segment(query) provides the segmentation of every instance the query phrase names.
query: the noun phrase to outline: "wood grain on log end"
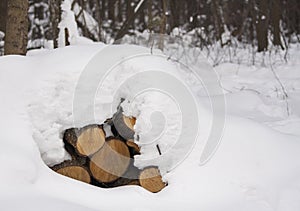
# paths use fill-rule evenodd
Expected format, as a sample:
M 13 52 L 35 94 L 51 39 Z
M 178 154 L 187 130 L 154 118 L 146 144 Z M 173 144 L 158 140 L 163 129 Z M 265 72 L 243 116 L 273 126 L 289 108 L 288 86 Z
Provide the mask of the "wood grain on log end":
M 81 132 L 79 136 L 76 144 L 76 148 L 79 154 L 87 156 L 89 156 L 95 153 L 96 152 L 104 145 L 105 141 L 105 134 L 104 130 L 100 127 L 96 126 L 92 126 L 85 129 Z
M 92 156 L 90 162 L 89 166 L 91 173 L 94 178 L 100 182 L 108 183 L 116 180 L 123 175 L 126 171 L 130 163 L 130 155 L 129 150 L 125 143 L 118 139 L 114 138 L 108 140 L 100 150 Z
M 103 126 L 95 125 L 90 125 L 80 129 L 74 128 L 66 130 L 64 134 L 64 142 L 72 145 L 76 151 L 80 156 L 89 156 L 93 154 L 99 150 L 104 144 L 105 142 L 105 133 L 102 127 Z
M 156 167 L 151 167 L 147 168 L 144 168 L 146 169 L 142 170 L 139 176 L 139 181 L 141 186 L 147 190 L 151 192 L 156 193 L 162 190 L 166 185 L 163 181 L 160 173 L 158 168 Z
M 90 183 L 91 182 L 91 178 L 89 173 L 87 169 L 79 163 L 76 161 L 64 161 L 63 163 L 53 166 L 52 169 L 58 173 L 65 176 L 81 181 L 86 183 Z

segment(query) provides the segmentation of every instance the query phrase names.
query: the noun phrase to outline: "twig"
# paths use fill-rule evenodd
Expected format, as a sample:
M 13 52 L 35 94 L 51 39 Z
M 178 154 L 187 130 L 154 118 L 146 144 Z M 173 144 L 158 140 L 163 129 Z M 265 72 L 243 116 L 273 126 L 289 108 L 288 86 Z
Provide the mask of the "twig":
M 275 71 L 273 67 L 272 62 L 270 62 L 270 65 L 271 69 L 270 69 L 278 83 L 279 83 L 282 91 L 284 95 L 284 99 L 286 104 L 287 115 L 289 116 L 290 114 L 290 110 L 288 100 L 288 95 L 286 90 L 283 84 Z

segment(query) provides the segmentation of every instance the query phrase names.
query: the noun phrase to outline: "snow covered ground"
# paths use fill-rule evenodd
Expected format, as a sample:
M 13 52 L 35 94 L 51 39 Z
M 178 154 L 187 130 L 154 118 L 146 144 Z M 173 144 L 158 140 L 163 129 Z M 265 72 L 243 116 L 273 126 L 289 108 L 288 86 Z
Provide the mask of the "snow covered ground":
M 0 203 L 3 210 L 156 210 L 194 210 L 217 211 L 221 210 L 252 211 L 300 211 L 300 205 L 300 79 L 300 49 L 294 45 L 290 50 L 291 58 L 287 64 L 282 62 L 273 65 L 273 69 L 283 85 L 288 97 L 284 98 L 284 92 L 270 67 L 252 66 L 224 63 L 214 67 L 220 77 L 227 104 L 226 123 L 221 143 L 211 160 L 204 165 L 200 165 L 200 157 L 203 150 L 203 142 L 209 134 L 211 117 L 208 97 L 199 94 L 199 136 L 190 154 L 176 168 L 164 175 L 169 185 L 159 193 L 153 194 L 136 185 L 111 189 L 103 189 L 82 183 L 59 175 L 48 168 L 44 162 L 51 164 L 60 162 L 68 157 L 63 148 L 61 133 L 64 129 L 73 126 L 73 97 L 81 72 L 96 53 L 104 48 L 104 44 L 90 44 L 92 45 L 73 46 L 52 50 L 40 50 L 30 51 L 26 57 L 18 56 L 0 57 L 0 90 L 1 106 L 0 161 L 2 165 L 0 177 Z M 122 70 L 132 74 L 143 66 L 160 65 L 167 69 L 173 69 L 171 64 L 144 59 L 140 62 L 138 58 L 118 67 L 115 71 Z M 173 111 L 166 102 L 157 106 L 163 110 Z M 141 121 L 147 117 L 147 111 L 140 121 L 140 131 L 146 124 Z M 200 93 L 203 87 L 199 87 L 193 91 Z M 103 114 L 99 121 L 108 117 Z M 144 106 L 141 111 L 149 109 Z M 171 117 L 177 113 L 170 112 Z M 221 96 L 210 96 L 215 99 Z M 177 76 L 184 77 L 184 73 Z M 146 149 L 144 153 L 152 150 Z

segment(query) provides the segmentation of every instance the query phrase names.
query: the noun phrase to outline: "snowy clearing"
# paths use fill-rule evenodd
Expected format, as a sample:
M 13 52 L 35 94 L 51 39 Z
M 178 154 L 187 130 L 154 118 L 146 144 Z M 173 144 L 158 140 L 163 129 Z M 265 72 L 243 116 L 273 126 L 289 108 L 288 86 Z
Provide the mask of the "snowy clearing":
M 4 210 L 140 210 L 200 210 L 211 211 L 224 210 L 267 211 L 271 210 L 286 211 L 300 211 L 300 81 L 300 64 L 299 60 L 300 52 L 298 47 L 293 47 L 289 63 L 276 65 L 275 69 L 288 93 L 288 98 L 284 99 L 277 81 L 269 68 L 240 65 L 228 63 L 219 65 L 215 69 L 219 73 L 227 104 L 226 125 L 221 143 L 212 159 L 204 165 L 199 165 L 204 142 L 210 131 L 211 117 L 208 98 L 200 95 L 199 116 L 199 137 L 191 153 L 178 167 L 164 175 L 169 185 L 157 194 L 150 193 L 140 187 L 122 187 L 111 189 L 103 189 L 82 183 L 55 173 L 45 164 L 53 165 L 69 158 L 63 148 L 61 132 L 72 125 L 72 111 L 73 95 L 79 76 L 92 57 L 103 48 L 105 44 L 90 44 L 92 45 L 73 46 L 52 50 L 31 50 L 26 57 L 18 56 L 0 57 L 0 95 L 2 102 L 0 112 L 1 140 L 0 157 L 2 172 L 0 178 L 0 203 Z M 137 59 L 119 67 L 132 73 L 141 66 L 162 65 L 167 68 L 172 66 L 145 59 L 141 61 Z M 136 125 L 141 130 L 147 126 L 147 122 L 141 122 Z M 172 117 L 174 109 L 165 108 L 163 104 L 157 106 L 164 110 L 169 110 Z M 145 112 L 142 120 L 147 118 L 147 112 Z M 107 118 L 105 113 L 99 120 Z M 287 116 L 287 105 L 290 112 Z M 221 96 L 211 96 L 217 98 Z

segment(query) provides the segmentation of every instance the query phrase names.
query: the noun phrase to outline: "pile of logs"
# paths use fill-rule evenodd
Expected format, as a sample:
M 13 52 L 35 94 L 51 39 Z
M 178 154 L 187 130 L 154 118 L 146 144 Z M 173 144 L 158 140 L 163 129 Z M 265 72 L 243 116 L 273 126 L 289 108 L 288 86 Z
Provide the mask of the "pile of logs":
M 63 139 L 65 148 L 72 158 L 72 160 L 68 160 L 56 165 L 51 168 L 58 173 L 68 177 L 100 187 L 107 188 L 116 187 L 126 185 L 139 185 L 151 192 L 155 193 L 163 189 L 167 184 L 163 182 L 158 168 L 154 166 L 150 166 L 141 170 L 137 168 L 133 165 L 135 155 L 140 154 L 140 148 L 134 141 L 134 133 L 135 117 L 124 117 L 122 110 L 119 109 L 112 119 L 108 119 L 103 125 L 91 125 L 81 128 L 73 128 L 67 129 L 64 133 Z M 110 127 L 113 136 L 109 137 L 106 137 L 104 127 Z

